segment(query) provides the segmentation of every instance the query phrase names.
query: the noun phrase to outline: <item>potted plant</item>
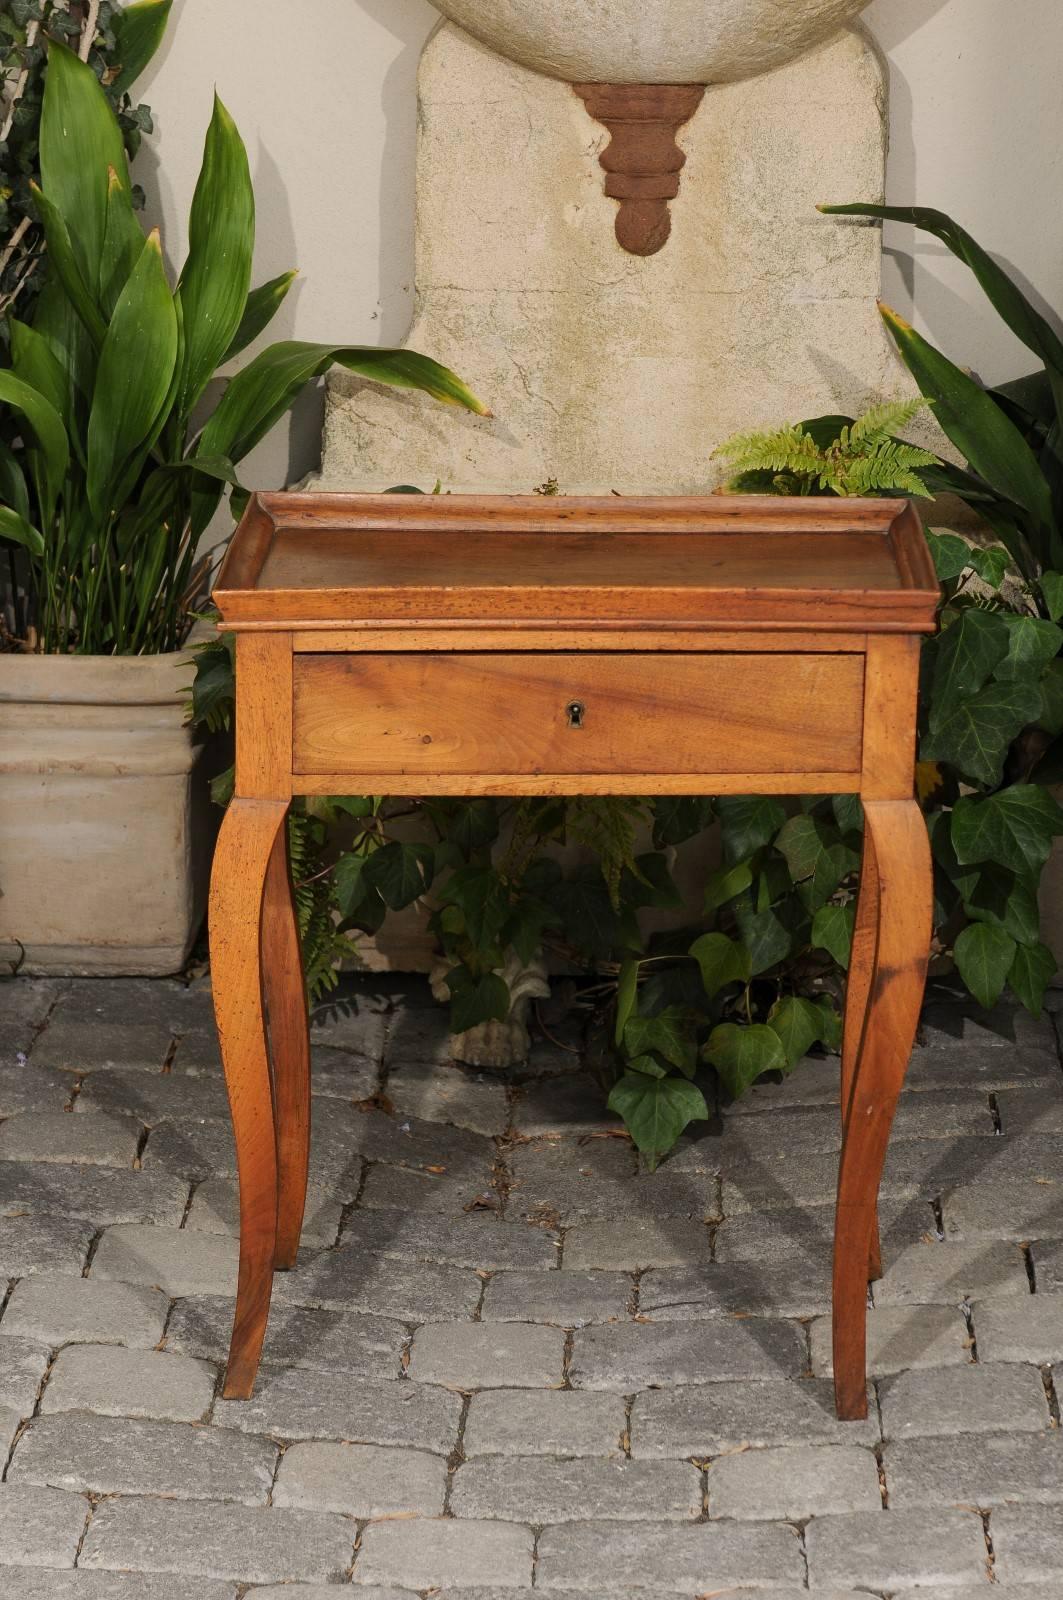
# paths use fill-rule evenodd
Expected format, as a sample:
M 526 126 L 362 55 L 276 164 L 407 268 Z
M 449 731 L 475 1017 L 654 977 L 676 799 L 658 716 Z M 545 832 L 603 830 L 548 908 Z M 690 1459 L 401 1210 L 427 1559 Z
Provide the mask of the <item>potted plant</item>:
M 121 128 L 93 69 L 60 41 L 50 39 L 40 130 L 40 182 L 31 192 L 47 244 L 48 274 L 29 323 L 10 318 L 11 367 L 0 372 L 0 399 L 13 443 L 0 443 L 0 539 L 17 551 L 13 643 L 0 675 L 0 806 L 5 836 L 0 899 L 0 950 L 32 972 L 170 972 L 180 967 L 200 920 L 208 838 L 198 827 L 198 748 L 184 722 L 192 671 L 187 638 L 212 564 L 198 546 L 225 494 L 236 514 L 245 500 L 235 467 L 291 405 L 306 383 L 335 363 L 383 384 L 418 389 L 482 414 L 483 409 L 451 371 L 414 352 L 288 341 L 268 346 L 232 378 L 204 422 L 204 395 L 213 376 L 262 333 L 285 297 L 294 273 L 250 289 L 255 211 L 246 151 L 221 100 L 216 101 L 190 213 L 188 254 L 175 287 L 168 279 L 157 230 L 145 235 L 136 218 Z

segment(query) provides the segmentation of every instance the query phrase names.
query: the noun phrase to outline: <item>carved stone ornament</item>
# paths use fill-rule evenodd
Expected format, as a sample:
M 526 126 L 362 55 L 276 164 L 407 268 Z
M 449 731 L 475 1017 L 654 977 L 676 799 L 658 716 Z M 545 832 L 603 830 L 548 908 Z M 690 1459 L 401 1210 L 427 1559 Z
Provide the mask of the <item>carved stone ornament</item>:
M 640 257 L 654 254 L 663 247 L 671 231 L 669 202 L 679 194 L 681 170 L 687 158 L 676 142 L 677 131 L 695 114 L 706 90 L 700 85 L 574 84 L 592 117 L 607 127 L 613 138 L 599 157 L 606 174 L 605 193 L 620 202 L 616 223 L 616 237 L 625 250 Z

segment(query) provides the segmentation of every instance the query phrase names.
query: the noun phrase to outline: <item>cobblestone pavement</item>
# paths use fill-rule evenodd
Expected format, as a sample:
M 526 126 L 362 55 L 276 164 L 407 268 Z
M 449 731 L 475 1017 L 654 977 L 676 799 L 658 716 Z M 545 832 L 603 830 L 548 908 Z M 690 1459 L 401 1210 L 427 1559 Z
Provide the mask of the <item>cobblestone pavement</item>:
M 234 1156 L 207 991 L 164 982 L 14 981 L 0 987 L 0 1588 L 4 1600 L 317 1600 L 349 1584 L 365 1599 L 516 1600 L 533 1590 L 603 1597 L 816 1594 L 823 1600 L 912 1595 L 918 1600 L 1059 1600 L 1063 1595 L 1063 1445 L 1052 1365 L 1063 1358 L 1063 1084 L 1052 1023 L 1004 1011 L 979 1021 L 943 1001 L 930 1005 L 895 1129 L 881 1203 L 888 1268 L 870 1312 L 871 1420 L 839 1425 L 831 1408 L 828 1281 L 838 1130 L 836 1062 L 806 1062 L 786 1084 L 757 1091 L 648 1177 L 566 1049 L 542 1043 L 517 1084 L 448 1065 L 443 1020 L 420 987 L 384 979 L 315 1022 L 313 1185 L 304 1250 L 297 1270 L 278 1278 L 262 1376 L 249 1404 L 217 1397 L 236 1271 Z

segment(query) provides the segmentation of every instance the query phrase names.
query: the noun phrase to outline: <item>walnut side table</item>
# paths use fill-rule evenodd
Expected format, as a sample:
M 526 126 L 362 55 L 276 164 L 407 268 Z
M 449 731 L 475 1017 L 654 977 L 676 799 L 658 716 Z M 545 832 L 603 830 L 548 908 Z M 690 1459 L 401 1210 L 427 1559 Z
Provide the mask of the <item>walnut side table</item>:
M 842 1140 L 834 1246 L 833 1329 L 837 1414 L 851 1420 L 866 1415 L 866 1285 L 880 1273 L 877 1198 L 887 1143 L 919 1016 L 931 933 L 932 875 L 927 832 L 913 792 L 919 635 L 934 631 L 938 588 L 917 515 L 905 501 L 753 498 L 645 499 L 279 495 L 255 496 L 232 542 L 214 593 L 225 627 L 237 633 L 236 792 L 221 829 L 211 887 L 210 928 L 214 999 L 237 1148 L 240 1195 L 240 1278 L 224 1394 L 249 1397 L 257 1374 L 275 1269 L 295 1264 L 308 1182 L 310 1104 L 308 1023 L 283 823 L 293 794 L 376 793 L 420 795 L 858 793 L 864 802 L 865 836 L 841 1058 Z

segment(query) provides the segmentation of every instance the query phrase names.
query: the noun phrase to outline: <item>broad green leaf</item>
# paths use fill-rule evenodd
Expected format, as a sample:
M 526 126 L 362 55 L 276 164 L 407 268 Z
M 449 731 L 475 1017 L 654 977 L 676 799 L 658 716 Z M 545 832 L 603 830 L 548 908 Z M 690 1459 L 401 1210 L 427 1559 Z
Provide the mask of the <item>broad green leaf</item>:
M 66 426 L 70 395 L 66 375 L 46 339 L 35 330 L 10 315 L 7 321 L 10 336 L 12 369 L 15 375 L 31 386 L 49 402 Z
M 832 809 L 836 820 L 844 834 L 860 832 L 863 827 L 863 808 L 859 795 L 853 794 L 832 796 Z
M 486 418 L 492 413 L 451 370 L 430 358 L 406 349 L 395 350 L 347 346 L 336 348 L 331 360 L 354 374 L 386 386 L 423 391 L 441 403 L 454 404 Z
M 775 846 L 785 858 L 794 882 L 810 879 L 820 866 L 823 857 L 838 841 L 838 837 L 830 825 L 804 812 L 789 818 L 775 840 Z
M 963 929 L 955 941 L 954 954 L 957 967 L 968 988 L 980 1004 L 988 1008 L 994 1005 L 1002 992 L 1015 957 L 1017 948 L 1015 940 L 1002 929 L 989 923 L 975 922 Z
M 259 286 L 248 294 L 241 321 L 222 359 L 224 364 L 231 360 L 255 340 L 267 327 L 279 309 L 297 275 L 297 269 L 293 269 Z
M 673 877 L 665 854 L 659 850 L 639 855 L 632 864 L 623 868 L 621 878 L 621 901 L 635 908 L 652 907 L 677 910 L 683 907 L 683 898 Z
M 1023 679 L 1039 675 L 1044 665 L 1058 655 L 1063 647 L 1063 629 L 1054 622 L 1032 616 L 1014 613 L 1002 613 L 1001 617 L 1009 636 L 1007 656 L 995 668 L 995 677 L 999 680 Z
M 41 533 L 34 527 L 17 511 L 7 506 L 0 505 L 0 540 L 8 540 L 25 548 L 34 556 L 43 555 L 45 547 Z
M 30 463 L 38 499 L 38 516 L 42 532 L 47 533 L 52 523 L 58 498 L 69 463 L 69 446 L 67 434 L 58 411 L 39 391 L 8 370 L 0 370 L 0 402 L 14 407 L 20 414 L 19 427 L 27 426 L 33 444 L 30 451 Z
M 365 876 L 367 857 L 352 851 L 347 851 L 340 856 L 333 869 L 332 879 L 335 901 L 341 918 L 346 919 L 352 915 L 365 898 L 368 886 Z
M 669 1076 L 669 1067 L 661 1062 L 653 1055 L 645 1054 L 629 1058 L 625 1062 L 627 1071 L 640 1073 L 654 1079 L 662 1079 Z
M 108 175 L 107 203 L 102 257 L 99 284 L 99 304 L 106 319 L 111 317 L 120 294 L 138 261 L 144 245 L 144 236 L 134 213 L 128 188 L 112 167 Z
M 851 904 L 845 905 L 827 905 L 816 911 L 812 924 L 811 941 L 814 947 L 825 949 L 842 968 L 848 969 L 851 952 L 852 935 L 856 908 Z
M 887 306 L 881 311 L 904 360 L 924 395 L 933 403 L 936 421 L 972 466 L 996 492 L 1025 509 L 1046 536 L 1052 528 L 1052 504 L 1047 482 L 1025 438 L 978 383 L 925 340 L 914 329 Z
M 63 217 L 83 279 L 94 295 L 99 291 L 106 220 L 109 169 L 113 169 L 128 189 L 129 182 L 127 160 L 119 124 L 94 71 L 63 44 L 49 37 L 40 133 L 41 188 Z
M 752 975 L 756 976 L 785 960 L 791 952 L 793 941 L 791 931 L 776 911 L 769 907 L 761 911 L 754 911 L 751 905 L 739 901 L 734 910 L 741 938 L 749 953 Z
M 7 505 L 18 513 L 23 519 L 28 521 L 31 514 L 28 488 L 22 463 L 16 455 L 12 447 L 0 441 L 0 502 Z
M 492 843 L 498 837 L 499 819 L 497 802 L 487 797 L 450 803 L 450 814 L 441 828 L 466 856 L 471 852 Z
M 117 40 L 116 56 L 120 69 L 112 85 L 114 92 L 126 92 L 143 72 L 154 56 L 163 38 L 172 6 L 172 0 L 132 0 L 128 4 L 116 8 L 111 23 Z
M 827 1050 L 834 1053 L 840 1052 L 842 1044 L 843 1028 L 842 1016 L 831 999 L 825 995 L 814 1003 L 820 1015 L 820 1040 Z
M 970 547 L 967 542 L 956 534 L 940 533 L 928 529 L 925 536 L 934 563 L 936 575 L 941 582 L 947 582 L 961 575 L 970 565 Z
M 632 1016 L 624 1028 L 623 1045 L 628 1055 L 632 1057 L 655 1052 L 688 1076 L 692 1074 L 696 1057 L 693 1020 L 689 1012 L 678 1006 L 671 1006 L 653 1017 Z
M 112 515 L 114 490 L 133 460 L 150 445 L 152 432 L 171 387 L 177 355 L 177 316 L 163 267 L 157 229 L 146 240 L 141 255 L 118 300 L 99 359 L 88 432 L 87 495 L 95 514 L 104 522 Z
M 639 963 L 636 958 L 627 958 L 621 965 L 619 974 L 616 1005 L 615 1044 L 619 1047 L 623 1040 L 625 1029 L 634 1012 L 637 1002 Z
M 497 871 L 492 867 L 470 866 L 456 870 L 445 883 L 440 893 L 441 902 L 458 906 L 463 916 L 468 936 L 474 946 L 481 948 L 496 944 L 509 910 L 508 893 Z
M 510 994 L 504 979 L 496 973 L 488 973 L 476 978 L 463 967 L 447 975 L 447 983 L 451 990 L 450 1024 L 452 1033 L 460 1033 L 489 1020 L 506 1021 L 510 1008 Z
M 712 800 L 706 797 L 665 796 L 655 799 L 653 821 L 653 843 L 659 848 L 682 843 L 700 833 L 711 824 L 713 817 Z
M 608 1108 L 622 1117 L 636 1145 L 645 1157 L 651 1169 L 656 1167 L 660 1157 L 671 1149 L 691 1121 L 708 1120 L 709 1111 L 702 1093 L 694 1084 L 679 1076 L 654 1079 L 639 1073 L 628 1072 L 614 1087 L 608 1099 Z
M 792 1068 L 821 1037 L 824 1030 L 824 1018 L 820 1006 L 810 1000 L 794 996 L 788 996 L 778 1000 L 769 1013 L 767 1024 L 778 1036 L 785 1052 L 788 1066 Z
M 1001 927 L 1022 945 L 1033 945 L 1039 940 L 1040 918 L 1036 886 L 1034 882 L 995 862 L 969 866 L 962 880 L 963 908 L 970 920 L 991 922 Z
M 706 992 L 711 998 L 730 983 L 747 983 L 752 976 L 752 963 L 749 950 L 742 944 L 719 932 L 709 932 L 698 938 L 690 947 L 690 954 L 698 963 Z
M 1002 615 L 973 608 L 961 612 L 959 618 L 944 630 L 929 648 L 933 666 L 930 706 L 930 727 L 935 727 L 954 710 L 957 701 L 962 702 L 982 688 L 1009 650 L 1009 633 Z
M 998 591 L 1010 564 L 1009 552 L 999 546 L 971 546 L 971 565 L 978 577 L 989 587 Z
M 970 234 L 944 212 L 926 207 L 897 207 L 868 204 L 823 205 L 817 209 L 831 215 L 859 215 L 910 224 L 937 237 L 955 255 L 969 267 L 996 311 L 1020 341 L 1037 354 L 1046 366 L 1063 376 L 1063 344 L 1052 326 L 1035 308 L 1010 277 Z
M 1063 572 L 1045 571 L 1040 576 L 1040 588 L 1051 619 L 1057 622 L 1063 615 Z
M 179 283 L 184 315 L 185 340 L 183 365 L 177 401 L 180 414 L 187 416 L 226 353 L 240 325 L 247 303 L 255 234 L 255 203 L 245 148 L 234 123 L 220 99 L 215 94 L 213 114 L 206 136 L 204 153 L 189 215 L 189 250 Z
M 764 1024 L 740 1025 L 723 1022 L 713 1029 L 703 1051 L 704 1056 L 716 1069 L 724 1086 L 733 1099 L 738 1099 L 764 1073 L 772 1070 L 787 1072 L 789 1065 L 783 1043 L 774 1029 Z
M 745 860 L 773 839 L 786 820 L 786 813 L 780 802 L 769 797 L 757 796 L 722 797 L 716 801 L 716 810 L 721 822 L 724 853 L 726 864 L 733 866 Z
M 76 256 L 65 220 L 46 194 L 31 181 L 30 187 L 44 230 L 50 264 L 67 298 L 87 332 L 97 350 L 101 348 L 107 332 L 107 324 L 98 305 L 95 287 L 90 287 Z M 39 311 L 34 324 L 39 330 L 40 319 Z
M 1045 945 L 1039 942 L 1029 946 L 1019 945 L 1007 977 L 1010 987 L 1025 1007 L 1036 1016 L 1040 1015 L 1046 990 L 1058 969 L 1055 957 Z
M 945 761 L 956 767 L 965 779 L 992 787 L 1001 782 L 1004 760 L 1011 742 L 1025 725 L 1036 721 L 1041 709 L 1041 696 L 1036 684 L 1022 680 L 1003 683 L 992 683 L 963 702 L 953 704 L 928 732 L 923 741 L 920 754 L 923 761 Z
M 400 841 L 391 841 L 375 851 L 368 859 L 364 870 L 366 881 L 378 890 L 388 907 L 394 911 L 403 909 L 426 892 L 431 886 L 434 873 L 434 855 L 430 846 Z
M 1055 737 L 1063 732 L 1063 657 L 1058 657 L 1048 662 L 1040 679 L 1039 686 L 1041 697 L 1041 707 L 1037 724 Z
M 704 907 L 705 913 L 710 913 L 740 895 L 752 885 L 753 879 L 752 865 L 748 860 L 729 868 L 721 868 L 711 872 L 706 885 Z
M 1063 834 L 1063 810 L 1044 786 L 1019 783 L 986 797 L 964 796 L 958 800 L 952 812 L 951 837 L 957 859 L 961 864 L 994 861 L 1021 874 L 1038 874 L 1048 857 L 1054 837 Z

